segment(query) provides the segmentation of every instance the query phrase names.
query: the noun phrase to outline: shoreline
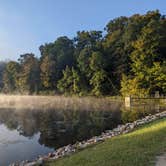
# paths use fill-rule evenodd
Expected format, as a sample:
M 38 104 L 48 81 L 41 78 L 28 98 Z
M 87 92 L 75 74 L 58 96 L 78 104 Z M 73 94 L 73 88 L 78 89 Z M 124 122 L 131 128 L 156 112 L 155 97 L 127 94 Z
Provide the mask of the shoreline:
M 10 164 L 10 166 L 35 166 L 36 164 L 43 165 L 44 163 L 45 162 L 49 160 L 55 160 L 72 154 L 86 148 L 87 147 L 91 145 L 94 145 L 100 142 L 104 142 L 106 140 L 116 136 L 128 133 L 132 131 L 136 128 L 140 126 L 156 120 L 158 119 L 165 118 L 166 116 L 166 111 L 163 111 L 163 112 L 155 114 L 156 115 L 149 115 L 141 119 L 135 121 L 131 123 L 129 123 L 122 125 L 118 125 L 118 127 L 104 132 L 100 135 L 99 136 L 95 136 L 89 139 L 84 141 L 78 142 L 72 145 L 70 144 L 66 146 L 60 148 L 51 153 L 48 154 L 44 156 L 38 156 L 40 157 L 33 161 L 24 161 L 17 163 Z

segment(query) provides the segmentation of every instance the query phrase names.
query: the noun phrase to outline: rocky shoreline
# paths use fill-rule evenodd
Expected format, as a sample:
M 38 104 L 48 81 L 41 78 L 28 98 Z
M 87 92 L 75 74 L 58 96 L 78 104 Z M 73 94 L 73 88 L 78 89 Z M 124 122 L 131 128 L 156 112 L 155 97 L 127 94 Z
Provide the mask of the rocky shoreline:
M 45 161 L 51 160 L 55 160 L 59 158 L 61 158 L 65 156 L 70 155 L 75 152 L 81 149 L 83 149 L 90 145 L 92 145 L 96 143 L 105 141 L 106 139 L 110 138 L 123 134 L 131 132 L 134 129 L 139 126 L 153 121 L 158 119 L 166 117 L 166 111 L 153 115 L 149 115 L 144 118 L 137 120 L 132 123 L 128 123 L 123 125 L 118 125 L 118 127 L 113 129 L 114 130 L 109 130 L 104 132 L 99 136 L 95 136 L 90 139 L 86 140 L 87 141 L 78 142 L 72 145 L 68 145 L 60 148 L 55 151 L 44 156 L 40 156 L 34 161 L 23 161 L 19 163 L 15 163 L 8 165 L 11 166 L 28 166 L 43 165 Z

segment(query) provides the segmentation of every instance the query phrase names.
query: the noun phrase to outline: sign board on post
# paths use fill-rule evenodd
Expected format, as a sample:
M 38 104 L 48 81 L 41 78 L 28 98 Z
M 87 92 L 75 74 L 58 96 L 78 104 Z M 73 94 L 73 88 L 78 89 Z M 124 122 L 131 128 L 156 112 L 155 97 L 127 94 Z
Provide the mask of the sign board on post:
M 155 98 L 159 98 L 160 96 L 159 91 L 155 91 Z
M 125 107 L 131 107 L 131 97 L 129 96 L 130 97 L 125 97 Z

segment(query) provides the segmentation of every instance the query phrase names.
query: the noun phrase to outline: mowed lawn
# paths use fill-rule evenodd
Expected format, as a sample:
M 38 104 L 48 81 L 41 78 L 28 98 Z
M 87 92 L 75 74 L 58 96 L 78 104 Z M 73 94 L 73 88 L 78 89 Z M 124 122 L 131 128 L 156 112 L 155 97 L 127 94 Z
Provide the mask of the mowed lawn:
M 60 159 L 56 161 L 47 163 L 46 166 L 148 166 L 155 165 L 156 156 L 164 152 L 166 152 L 166 118 L 164 118 L 143 126 L 128 134 L 123 135 L 109 139 L 106 141 L 102 143 L 92 146 L 67 157 Z

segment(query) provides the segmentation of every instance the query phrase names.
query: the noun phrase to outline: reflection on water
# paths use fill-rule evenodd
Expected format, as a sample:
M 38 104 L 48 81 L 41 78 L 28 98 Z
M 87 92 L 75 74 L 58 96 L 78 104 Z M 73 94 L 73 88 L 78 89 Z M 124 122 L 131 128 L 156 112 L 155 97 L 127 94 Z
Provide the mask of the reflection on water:
M 4 166 L 16 161 L 28 159 L 29 160 L 36 158 L 39 155 L 45 154 L 55 149 L 68 144 L 72 144 L 78 141 L 84 140 L 89 138 L 95 135 L 99 135 L 102 131 L 111 129 L 115 127 L 119 124 L 125 122 L 129 122 L 133 121 L 150 113 L 155 113 L 155 108 L 143 107 L 137 107 L 137 109 L 131 108 L 134 110 L 125 110 L 119 103 L 119 107 L 116 107 L 116 110 L 96 111 L 61 110 L 55 111 L 57 110 L 32 110 L 4 109 L 0 109 L 0 165 Z
M 9 165 L 11 162 L 21 160 L 26 160 L 28 156 L 29 160 L 30 158 L 34 158 L 34 156 L 42 154 L 48 153 L 53 150 L 44 146 L 41 146 L 38 142 L 40 135 L 35 133 L 32 139 L 30 139 L 21 135 L 16 131 L 18 130 L 10 130 L 4 125 L 0 125 L 0 165 L 2 166 Z

